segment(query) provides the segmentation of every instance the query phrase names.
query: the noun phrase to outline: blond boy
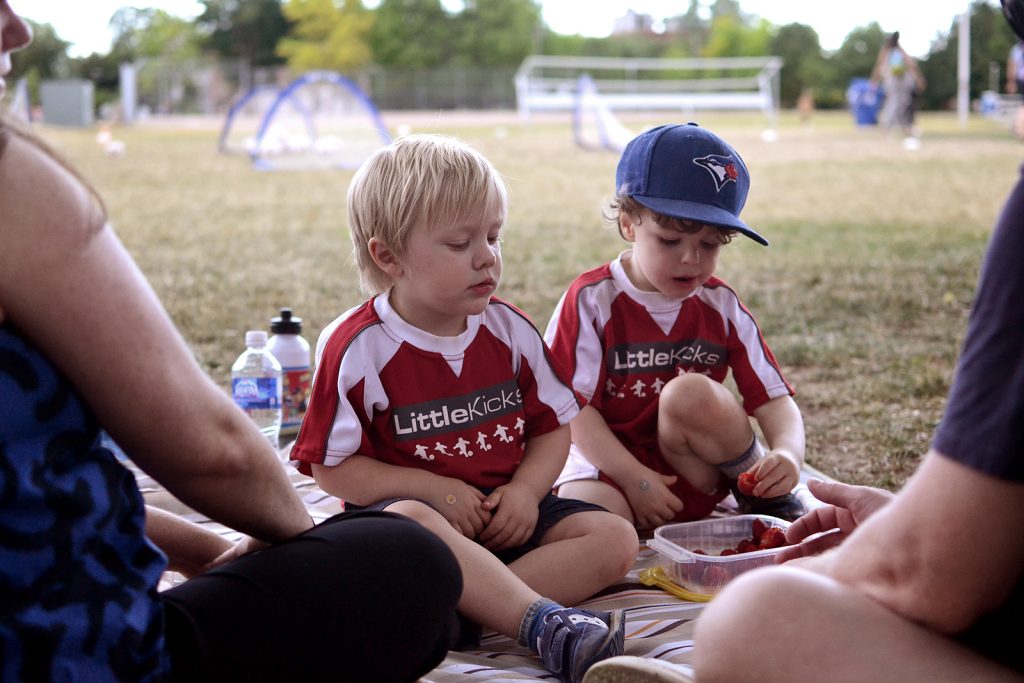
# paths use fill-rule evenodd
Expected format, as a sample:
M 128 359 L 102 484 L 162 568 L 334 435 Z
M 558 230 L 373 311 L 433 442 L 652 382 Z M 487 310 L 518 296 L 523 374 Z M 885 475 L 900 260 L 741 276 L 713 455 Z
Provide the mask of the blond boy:
M 561 607 L 579 602 L 622 577 L 634 561 L 639 542 L 632 527 L 598 506 L 551 496 L 552 485 L 567 457 L 570 421 L 579 412 L 580 401 L 551 359 L 542 338 L 523 313 L 493 295 L 502 275 L 501 236 L 506 217 L 507 195 L 503 181 L 486 158 L 454 138 L 416 134 L 399 139 L 370 158 L 355 175 L 348 190 L 349 221 L 362 287 L 373 298 L 339 316 L 322 332 L 317 347 L 317 368 L 309 409 L 291 455 L 325 490 L 344 499 L 347 507 L 367 507 L 411 517 L 438 535 L 455 552 L 465 579 L 459 609 L 462 617 L 527 644 L 562 681 L 579 681 L 592 663 L 623 651 L 623 614 L 595 613 Z

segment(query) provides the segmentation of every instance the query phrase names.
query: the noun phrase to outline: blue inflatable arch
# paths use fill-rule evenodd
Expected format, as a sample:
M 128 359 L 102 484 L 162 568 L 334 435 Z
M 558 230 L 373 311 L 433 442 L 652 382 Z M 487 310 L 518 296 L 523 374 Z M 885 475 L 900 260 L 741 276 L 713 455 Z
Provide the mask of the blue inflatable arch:
M 254 98 L 265 93 L 275 93 L 279 92 L 279 87 L 267 84 L 252 87 L 232 104 L 225 118 L 225 121 L 218 139 L 218 150 L 224 153 L 228 153 L 232 151 L 228 147 L 227 141 L 236 117 L 241 110 Z
M 304 114 L 303 118 L 310 138 L 316 140 L 317 134 L 315 118 L 294 95 L 304 87 L 313 84 L 326 83 L 334 85 L 349 93 L 362 109 L 370 122 L 370 126 L 378 137 L 381 145 L 389 144 L 392 138 L 385 125 L 377 108 L 372 101 L 358 85 L 350 79 L 335 72 L 325 71 L 312 71 L 296 78 L 278 94 L 264 116 L 255 138 L 254 150 L 250 153 L 254 164 L 260 169 L 271 170 L 277 166 L 260 152 L 265 137 L 274 120 L 275 115 L 281 107 L 287 104 L 293 105 Z M 362 159 L 356 160 L 340 160 L 335 165 L 340 168 L 356 168 L 362 163 Z

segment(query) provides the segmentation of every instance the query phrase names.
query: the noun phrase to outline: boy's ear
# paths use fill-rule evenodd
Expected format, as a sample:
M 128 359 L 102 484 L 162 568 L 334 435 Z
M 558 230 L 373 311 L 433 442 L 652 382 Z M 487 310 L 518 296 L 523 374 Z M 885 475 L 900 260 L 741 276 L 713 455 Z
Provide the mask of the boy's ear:
M 618 218 L 618 224 L 619 232 L 623 239 L 629 242 L 634 242 L 636 237 L 635 228 L 636 222 L 636 218 L 628 212 L 620 211 Z
M 366 245 L 370 256 L 376 265 L 386 274 L 393 279 L 395 279 L 402 275 L 403 270 L 400 262 L 396 254 L 387 244 L 375 237 L 371 237 Z

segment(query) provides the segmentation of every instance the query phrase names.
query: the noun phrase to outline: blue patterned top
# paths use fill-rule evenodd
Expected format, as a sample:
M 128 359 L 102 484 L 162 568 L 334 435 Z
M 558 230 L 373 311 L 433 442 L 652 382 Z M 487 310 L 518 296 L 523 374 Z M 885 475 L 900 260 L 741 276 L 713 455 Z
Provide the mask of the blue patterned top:
M 167 561 L 163 555 L 144 535 L 144 504 L 133 477 L 100 442 L 97 421 L 72 386 L 34 345 L 9 324 L 0 325 L 0 681 L 141 681 L 158 679 L 169 667 L 164 651 L 163 614 L 156 587 Z

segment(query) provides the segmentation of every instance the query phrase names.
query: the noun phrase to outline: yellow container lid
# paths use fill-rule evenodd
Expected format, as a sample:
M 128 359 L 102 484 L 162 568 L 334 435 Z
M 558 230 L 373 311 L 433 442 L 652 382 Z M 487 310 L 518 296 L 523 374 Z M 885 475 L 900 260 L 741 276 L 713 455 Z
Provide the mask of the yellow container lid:
M 639 577 L 641 582 L 645 585 L 658 587 L 681 599 L 694 602 L 706 602 L 711 600 L 715 596 L 711 595 L 698 593 L 693 592 L 671 581 L 666 575 L 662 567 L 661 566 L 645 569 L 641 572 Z

